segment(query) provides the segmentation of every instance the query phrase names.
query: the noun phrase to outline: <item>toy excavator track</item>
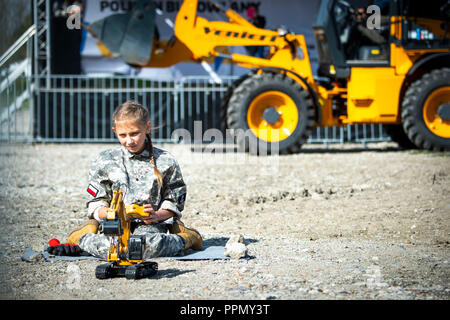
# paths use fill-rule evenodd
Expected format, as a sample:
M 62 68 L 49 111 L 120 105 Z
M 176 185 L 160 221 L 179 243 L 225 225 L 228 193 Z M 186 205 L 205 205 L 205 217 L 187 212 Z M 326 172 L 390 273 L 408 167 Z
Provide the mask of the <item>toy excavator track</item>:
M 158 264 L 155 262 L 148 261 L 136 264 L 127 267 L 125 271 L 125 277 L 128 279 L 139 279 L 149 277 L 155 275 L 158 269 Z
M 123 277 L 134 280 L 145 278 L 152 276 L 156 274 L 158 269 L 158 265 L 156 262 L 148 261 L 143 262 L 131 265 L 118 265 L 114 262 L 110 262 L 97 266 L 95 273 L 97 279 L 105 279 L 117 277 Z

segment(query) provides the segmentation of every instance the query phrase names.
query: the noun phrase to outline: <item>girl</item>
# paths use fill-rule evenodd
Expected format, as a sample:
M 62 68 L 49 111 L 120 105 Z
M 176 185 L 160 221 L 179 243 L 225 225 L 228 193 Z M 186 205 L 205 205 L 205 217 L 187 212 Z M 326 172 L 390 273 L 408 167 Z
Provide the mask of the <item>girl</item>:
M 132 203 L 144 204 L 144 210 L 150 214 L 133 226 L 132 233 L 136 235 L 145 235 L 146 241 L 145 259 L 161 256 L 175 256 L 188 249 L 202 250 L 202 237 L 196 230 L 185 227 L 180 220 L 186 196 L 186 187 L 178 163 L 171 154 L 166 151 L 153 146 L 150 135 L 151 125 L 147 109 L 135 101 L 126 101 L 113 112 L 113 125 L 112 129 L 120 143 L 121 147 L 101 152 L 97 158 L 93 160 L 89 174 L 89 185 L 87 190 L 89 194 L 87 205 L 90 220 L 79 229 L 69 235 L 68 243 L 77 245 L 83 250 L 97 257 L 105 258 L 109 252 L 110 238 L 103 234 L 97 234 L 98 227 L 106 216 L 112 196 L 113 190 L 119 189 L 124 192 L 123 200 L 126 206 Z

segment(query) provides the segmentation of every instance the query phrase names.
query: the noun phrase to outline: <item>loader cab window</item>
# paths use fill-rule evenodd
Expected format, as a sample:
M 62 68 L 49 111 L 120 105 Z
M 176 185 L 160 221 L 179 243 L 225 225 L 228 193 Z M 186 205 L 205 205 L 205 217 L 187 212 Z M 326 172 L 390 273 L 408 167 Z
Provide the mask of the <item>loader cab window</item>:
M 389 66 L 390 14 L 389 1 L 381 0 L 374 1 L 364 0 L 320 0 L 315 23 L 313 26 L 319 63 L 317 75 L 332 78 L 343 78 L 348 77 L 352 66 Z M 379 24 L 374 28 L 367 28 L 373 20 L 371 13 L 367 13 L 367 7 L 374 4 L 380 6 L 380 15 Z
M 338 40 L 344 53 L 345 60 L 348 65 L 387 64 L 389 59 L 389 28 L 390 24 L 389 13 L 389 1 L 363 1 L 359 0 L 348 1 L 338 0 L 334 2 L 333 13 Z

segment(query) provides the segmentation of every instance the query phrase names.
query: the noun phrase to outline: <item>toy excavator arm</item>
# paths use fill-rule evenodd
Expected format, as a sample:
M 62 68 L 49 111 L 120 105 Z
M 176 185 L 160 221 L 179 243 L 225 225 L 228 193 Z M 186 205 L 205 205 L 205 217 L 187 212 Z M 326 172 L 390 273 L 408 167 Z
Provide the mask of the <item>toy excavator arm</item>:
M 107 215 L 103 224 L 103 233 L 109 236 L 116 237 L 117 241 L 112 241 L 110 247 L 110 251 L 108 257 L 108 261 L 116 261 L 120 260 L 120 253 L 126 252 L 127 248 L 127 241 L 129 237 L 129 225 L 125 209 L 122 198 L 123 198 L 123 192 L 120 190 L 114 190 L 112 199 L 110 205 L 109 209 L 107 211 Z

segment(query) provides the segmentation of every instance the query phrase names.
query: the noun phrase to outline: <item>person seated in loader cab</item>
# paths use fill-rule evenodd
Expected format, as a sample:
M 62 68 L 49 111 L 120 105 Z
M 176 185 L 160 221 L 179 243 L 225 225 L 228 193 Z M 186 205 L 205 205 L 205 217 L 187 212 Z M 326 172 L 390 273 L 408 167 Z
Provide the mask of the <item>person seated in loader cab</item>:
M 389 30 L 389 1 L 381 0 L 373 2 L 374 1 L 367 2 L 367 6 L 363 7 L 359 6 L 354 7 L 355 1 L 350 1 L 338 0 L 335 5 L 335 20 L 339 34 L 339 38 L 344 49 L 346 60 L 378 60 L 386 59 L 387 55 L 387 49 Z M 373 5 L 380 9 L 375 11 L 366 10 Z M 374 24 L 374 21 L 378 21 L 380 24 Z M 372 56 L 371 52 L 378 52 Z M 374 15 L 380 15 L 375 18 Z M 361 4 L 359 0 L 358 4 Z

